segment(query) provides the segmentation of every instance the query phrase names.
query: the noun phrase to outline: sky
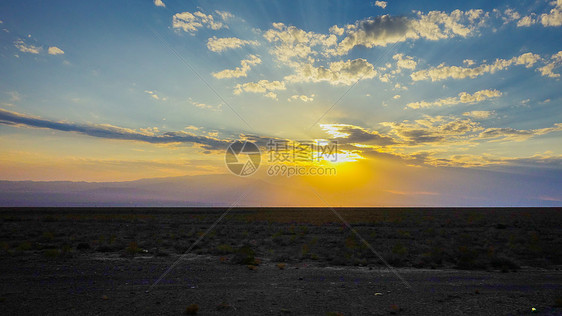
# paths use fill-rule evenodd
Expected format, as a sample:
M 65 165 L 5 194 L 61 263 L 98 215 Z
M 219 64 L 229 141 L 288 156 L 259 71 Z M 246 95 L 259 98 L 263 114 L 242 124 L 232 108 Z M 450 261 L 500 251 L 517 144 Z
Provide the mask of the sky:
M 407 197 L 408 205 L 562 205 L 562 83 L 562 0 L 552 1 L 389 1 L 181 1 L 177 0 L 101 1 L 1 1 L 0 11 L 0 180 L 115 182 L 180 176 L 231 175 L 225 164 L 225 150 L 235 140 L 255 141 L 262 151 L 261 165 L 253 177 L 274 183 L 308 186 L 336 205 L 401 205 L 401 197 Z M 274 162 L 267 159 L 267 140 L 294 142 L 319 141 L 337 143 L 338 162 L 322 160 L 304 167 L 337 168 L 337 175 L 284 177 L 267 175 Z M 205 181 L 209 189 L 224 185 Z

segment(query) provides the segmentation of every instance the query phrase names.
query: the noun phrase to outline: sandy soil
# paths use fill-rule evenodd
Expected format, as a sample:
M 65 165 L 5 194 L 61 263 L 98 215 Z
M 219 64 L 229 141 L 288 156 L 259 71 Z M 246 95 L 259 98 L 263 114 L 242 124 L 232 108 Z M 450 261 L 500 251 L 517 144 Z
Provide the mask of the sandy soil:
M 0 315 L 183 315 L 188 305 L 197 304 L 199 308 L 198 315 L 332 315 L 391 315 L 512 315 L 525 314 L 562 315 L 562 308 L 554 306 L 555 297 L 562 292 L 562 271 L 527 268 L 508 273 L 479 271 L 404 269 L 397 270 L 412 288 L 409 288 L 387 269 L 360 267 L 320 267 L 311 262 L 290 263 L 281 271 L 274 262 L 263 262 L 254 271 L 245 266 L 219 262 L 219 257 L 188 255 L 150 292 L 145 291 L 179 256 L 159 258 L 138 256 L 133 259 L 120 257 L 116 254 L 94 254 L 63 260 L 50 260 L 41 256 L 0 258 Z

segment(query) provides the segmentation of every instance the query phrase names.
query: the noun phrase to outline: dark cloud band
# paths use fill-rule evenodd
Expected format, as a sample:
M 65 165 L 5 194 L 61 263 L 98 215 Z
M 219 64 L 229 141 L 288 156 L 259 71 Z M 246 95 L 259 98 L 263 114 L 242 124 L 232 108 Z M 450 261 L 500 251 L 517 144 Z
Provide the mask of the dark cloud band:
M 201 144 L 203 148 L 211 150 L 216 149 L 224 149 L 231 141 L 217 139 L 209 137 L 193 135 L 183 131 L 173 132 L 167 132 L 159 134 L 153 134 L 143 133 L 135 130 L 108 125 L 90 124 L 83 124 L 68 122 L 48 120 L 2 109 L 0 109 L 0 123 L 7 125 L 22 125 L 26 127 L 43 128 L 68 132 L 74 132 L 95 137 L 111 139 L 139 141 L 157 144 L 176 143 L 194 143 Z

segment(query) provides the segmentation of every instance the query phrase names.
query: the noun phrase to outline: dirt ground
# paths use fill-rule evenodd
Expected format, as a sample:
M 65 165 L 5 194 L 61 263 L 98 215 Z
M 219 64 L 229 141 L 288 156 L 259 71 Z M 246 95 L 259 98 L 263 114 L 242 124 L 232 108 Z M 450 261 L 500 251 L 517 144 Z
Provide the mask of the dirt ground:
M 470 315 L 516 315 L 523 314 L 562 315 L 562 307 L 555 307 L 555 301 L 562 291 L 562 271 L 554 269 L 544 270 L 524 267 L 516 272 L 466 271 L 459 270 L 402 268 L 396 270 L 408 284 L 410 288 L 385 267 L 321 267 L 314 262 L 300 262 L 287 265 L 281 270 L 275 262 L 264 261 L 253 270 L 244 265 L 221 263 L 218 257 L 205 255 L 186 255 L 160 283 L 147 293 L 150 286 L 180 255 L 161 257 L 141 256 L 126 259 L 116 254 L 93 253 L 66 260 L 51 260 L 40 255 L 28 257 L 5 257 L 0 259 L 0 315 L 183 315 L 190 304 L 198 304 L 198 315 Z

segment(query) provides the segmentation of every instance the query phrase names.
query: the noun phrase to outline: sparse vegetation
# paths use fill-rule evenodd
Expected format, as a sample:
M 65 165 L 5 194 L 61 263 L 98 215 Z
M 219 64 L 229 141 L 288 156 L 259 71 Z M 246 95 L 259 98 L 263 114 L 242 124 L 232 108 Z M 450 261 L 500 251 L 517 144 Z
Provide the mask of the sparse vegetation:
M 544 210 L 539 214 L 520 209 L 417 210 L 400 209 L 384 210 L 350 210 L 339 210 L 365 240 L 392 265 L 425 268 L 445 267 L 463 269 L 483 269 L 505 271 L 517 270 L 521 265 L 544 268 L 562 264 L 562 219 L 554 211 Z M 50 257 L 87 256 L 92 249 L 99 253 L 120 253 L 132 257 L 146 251 L 150 256 L 167 256 L 171 253 L 183 254 L 220 214 L 220 210 L 189 210 L 193 213 L 170 212 L 155 216 L 149 212 L 107 211 L 102 209 L 88 212 L 74 211 L 46 214 L 40 211 L 3 213 L 2 231 L 10 232 L 0 238 L 2 256 L 27 256 L 38 252 Z M 245 265 L 258 265 L 257 257 L 285 263 L 313 260 L 328 265 L 381 265 L 379 258 L 344 225 L 336 221 L 321 209 L 300 210 L 296 209 L 267 209 L 234 211 L 192 249 L 192 253 L 218 255 L 222 261 Z

